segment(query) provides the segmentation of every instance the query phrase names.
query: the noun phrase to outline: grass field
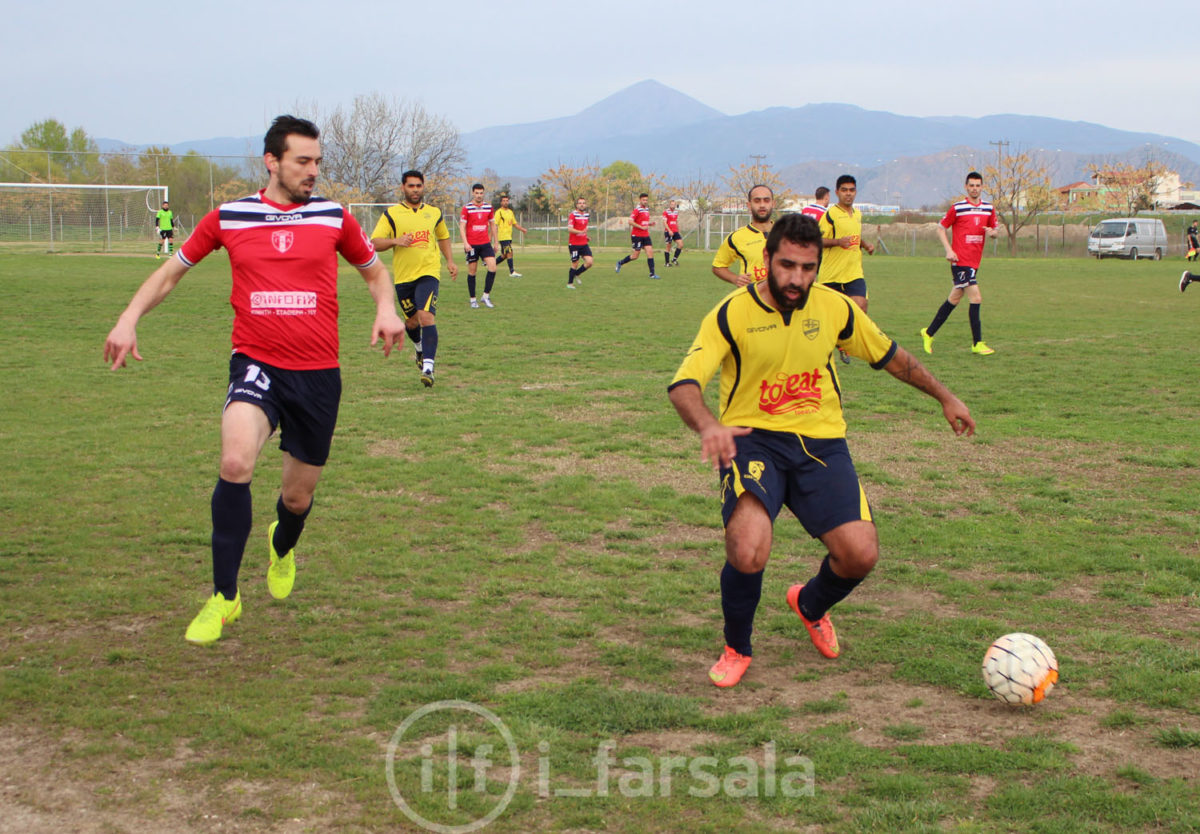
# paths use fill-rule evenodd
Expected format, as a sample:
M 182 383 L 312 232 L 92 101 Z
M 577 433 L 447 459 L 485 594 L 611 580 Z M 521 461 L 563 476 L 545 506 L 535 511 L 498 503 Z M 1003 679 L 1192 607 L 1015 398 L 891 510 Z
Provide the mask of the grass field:
M 1196 339 L 1200 297 L 1178 293 L 1179 261 L 995 260 L 981 269 L 988 358 L 970 355 L 966 310 L 956 311 L 926 358 L 917 337 L 950 287 L 944 260 L 876 257 L 867 262 L 873 317 L 966 401 L 979 423 L 975 439 L 954 438 L 932 400 L 859 362 L 839 370 L 848 401 L 851 445 L 879 524 L 883 555 L 877 571 L 834 613 L 844 652 L 836 662 L 819 657 L 783 600 L 788 585 L 811 577 L 823 553 L 790 516 L 781 516 L 757 621 L 754 666 L 737 689 L 718 691 L 705 677 L 722 644 L 717 574 L 723 559 L 715 479 L 666 400 L 666 387 L 702 316 L 726 291 L 696 251 L 652 283 L 641 260 L 614 276 L 608 251 L 576 292 L 566 292 L 564 253 L 519 251 L 520 279 L 498 278 L 495 310 L 468 310 L 464 278 L 442 284 L 437 387 L 422 389 L 409 351 L 386 360 L 367 347 L 371 302 L 352 269 L 342 273 L 344 399 L 334 449 L 300 548 L 297 590 L 283 603 L 266 594 L 264 533 L 276 499 L 280 457 L 270 443 L 254 480 L 256 525 L 242 573 L 243 616 L 213 648 L 194 648 L 181 638 L 209 588 L 209 499 L 215 478 L 230 318 L 225 256 L 203 262 L 138 329 L 145 362 L 113 374 L 100 361 L 104 334 L 154 261 L 144 257 L 0 255 L 0 355 L 8 393 L 0 402 L 0 444 L 9 468 L 0 491 L 0 831 L 459 831 L 497 811 L 486 832 L 1200 831 L 1200 549 Z M 1043 705 L 1009 709 L 986 693 L 978 668 L 989 641 L 1010 630 L 1037 633 L 1058 653 L 1062 679 Z

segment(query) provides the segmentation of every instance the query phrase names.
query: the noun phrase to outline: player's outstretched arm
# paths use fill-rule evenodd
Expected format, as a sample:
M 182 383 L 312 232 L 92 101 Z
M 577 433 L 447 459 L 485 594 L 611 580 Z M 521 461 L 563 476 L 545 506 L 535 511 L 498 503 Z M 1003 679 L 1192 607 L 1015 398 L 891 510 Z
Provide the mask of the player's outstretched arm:
M 104 349 L 104 361 L 111 362 L 110 371 L 125 367 L 127 357 L 131 356 L 138 361 L 143 361 L 137 346 L 136 326 L 141 317 L 160 303 L 178 283 L 189 268 L 177 258 L 170 258 L 150 275 L 137 291 L 107 337 Z
M 944 417 L 957 435 L 974 435 L 975 423 L 964 403 L 960 400 L 941 383 L 911 354 L 902 347 L 897 346 L 896 354 L 884 368 L 894 377 L 926 393 L 935 399 L 942 405 Z
M 726 267 L 713 266 L 712 271 L 717 277 L 732 284 L 736 287 L 744 286 L 752 282 L 752 278 L 747 274 L 736 273 Z
M 749 434 L 752 430 L 748 427 L 726 426 L 720 423 L 704 402 L 701 388 L 698 384 L 684 383 L 672 388 L 669 393 L 669 398 L 685 424 L 701 436 L 701 459 L 712 464 L 714 471 L 729 465 L 737 452 L 735 440 L 737 436 Z
M 399 348 L 403 346 L 405 328 L 403 320 L 396 314 L 393 297 L 393 283 L 387 269 L 377 257 L 373 263 L 359 269 L 377 306 L 376 318 L 373 324 L 370 343 L 372 347 L 382 338 L 385 357 L 389 356 L 393 346 Z

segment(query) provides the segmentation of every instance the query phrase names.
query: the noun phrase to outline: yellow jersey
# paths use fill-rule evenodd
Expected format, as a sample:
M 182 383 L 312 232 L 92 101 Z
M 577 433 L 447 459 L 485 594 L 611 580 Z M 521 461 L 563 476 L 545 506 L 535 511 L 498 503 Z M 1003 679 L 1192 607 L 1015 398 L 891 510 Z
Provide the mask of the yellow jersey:
M 449 232 L 440 209 L 423 203 L 415 208 L 405 202 L 386 209 L 372 233 L 371 238 L 397 238 L 405 234 L 411 234 L 413 238 L 408 247 L 397 246 L 392 248 L 394 283 L 399 284 L 411 282 L 425 276 L 440 277 L 441 255 L 438 241 L 449 239 Z
M 726 296 L 705 318 L 670 386 L 695 383 L 703 389 L 720 369 L 718 417 L 722 424 L 794 433 L 813 438 L 843 438 L 846 432 L 835 354 L 839 348 L 881 370 L 896 354 L 897 346 L 849 298 L 828 287 L 814 283 L 805 307 L 784 314 L 764 302 L 756 284 L 749 284 Z
M 852 242 L 850 247 L 845 249 L 840 246 L 824 248 L 818 280 L 822 283 L 846 283 L 863 277 L 861 240 L 862 230 L 862 212 L 854 209 L 852 214 L 848 213 L 838 204 L 832 204 L 818 223 L 824 239 L 850 237 Z
M 513 240 L 513 230 L 516 223 L 516 218 L 514 213 L 511 208 L 500 208 L 495 211 L 494 219 L 497 229 L 497 241 L 509 241 Z
M 750 224 L 736 230 L 725 238 L 713 259 L 712 266 L 717 267 L 730 268 L 735 263 L 740 264 L 740 273 L 744 275 L 752 275 L 755 281 L 765 279 L 767 273 L 764 263 L 763 253 L 767 235 Z

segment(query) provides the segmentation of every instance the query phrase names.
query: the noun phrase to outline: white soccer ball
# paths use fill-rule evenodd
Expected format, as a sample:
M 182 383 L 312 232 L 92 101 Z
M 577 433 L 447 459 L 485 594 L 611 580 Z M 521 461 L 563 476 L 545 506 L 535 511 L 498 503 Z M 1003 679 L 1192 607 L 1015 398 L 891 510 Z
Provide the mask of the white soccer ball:
M 1044 641 L 1035 636 L 1024 633 L 1011 633 L 998 638 L 988 649 L 982 662 L 982 672 L 986 685 L 995 696 L 1006 703 L 1029 705 L 1040 703 L 1058 681 L 1058 664 L 1053 652 Z

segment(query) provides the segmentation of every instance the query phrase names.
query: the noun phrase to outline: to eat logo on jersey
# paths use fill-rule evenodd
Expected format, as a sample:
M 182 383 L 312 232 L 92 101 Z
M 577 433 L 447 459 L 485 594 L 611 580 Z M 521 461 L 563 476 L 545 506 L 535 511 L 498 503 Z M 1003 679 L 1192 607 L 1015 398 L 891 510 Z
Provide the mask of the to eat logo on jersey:
M 271 238 L 272 245 L 279 253 L 286 253 L 292 246 L 294 242 L 294 232 L 290 230 L 282 229 L 272 231 Z
M 809 372 L 790 374 L 782 372 L 776 374 L 775 380 L 761 380 L 759 407 L 761 411 L 774 415 L 779 415 L 800 412 L 816 412 L 820 407 L 822 396 L 821 382 L 825 379 L 818 367 Z

